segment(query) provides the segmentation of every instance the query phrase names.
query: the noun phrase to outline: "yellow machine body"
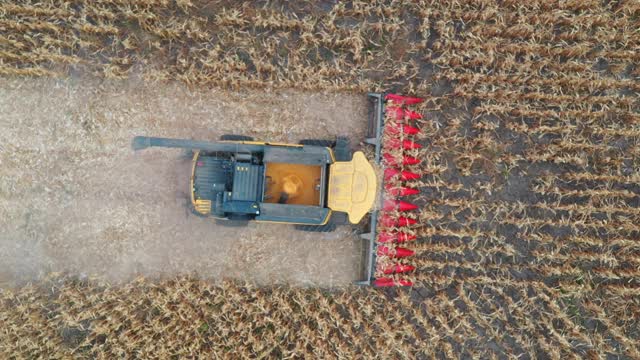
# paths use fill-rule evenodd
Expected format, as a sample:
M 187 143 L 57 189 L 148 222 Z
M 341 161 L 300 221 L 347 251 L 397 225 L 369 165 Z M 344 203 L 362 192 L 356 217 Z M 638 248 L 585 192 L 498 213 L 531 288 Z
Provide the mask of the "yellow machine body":
M 371 209 L 375 201 L 377 192 L 377 178 L 374 169 L 362 152 L 355 152 L 351 161 L 345 162 L 336 162 L 330 165 L 328 199 L 328 206 L 331 210 L 336 211 L 344 212 L 348 214 L 349 221 L 354 224 L 358 223 Z

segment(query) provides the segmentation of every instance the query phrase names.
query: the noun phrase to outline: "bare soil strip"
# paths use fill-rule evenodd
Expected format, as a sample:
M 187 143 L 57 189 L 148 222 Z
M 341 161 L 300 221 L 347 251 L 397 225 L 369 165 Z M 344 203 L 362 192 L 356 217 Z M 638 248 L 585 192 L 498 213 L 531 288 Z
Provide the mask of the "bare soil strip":
M 284 225 L 253 224 L 241 229 L 216 226 L 212 219 L 202 219 L 190 214 L 187 209 L 189 161 L 179 150 L 151 149 L 136 154 L 129 148 L 133 135 L 180 137 L 213 140 L 226 133 L 245 134 L 272 141 L 295 142 L 303 138 L 330 138 L 340 134 L 361 140 L 366 124 L 366 104 L 364 96 L 337 94 L 304 93 L 293 91 L 269 93 L 258 91 L 229 92 L 208 90 L 193 91 L 177 84 L 146 84 L 127 82 L 110 82 L 3 79 L 0 83 L 0 276 L 0 284 L 13 284 L 32 280 L 50 272 L 67 272 L 83 276 L 98 276 L 110 281 L 123 281 L 139 275 L 154 277 L 191 273 L 209 279 L 234 278 L 259 283 L 288 283 L 296 285 L 333 286 L 346 284 L 355 279 L 360 259 L 359 242 L 348 226 L 330 234 L 302 233 Z

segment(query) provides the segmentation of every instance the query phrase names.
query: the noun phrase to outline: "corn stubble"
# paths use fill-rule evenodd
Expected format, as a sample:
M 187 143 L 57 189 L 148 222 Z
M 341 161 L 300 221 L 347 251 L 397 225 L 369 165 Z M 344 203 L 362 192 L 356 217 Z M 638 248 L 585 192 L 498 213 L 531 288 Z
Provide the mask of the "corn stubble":
M 639 158 L 640 118 L 638 114 L 639 4 L 631 0 L 604 4 L 599 1 L 481 1 L 358 1 L 317 10 L 308 2 L 289 10 L 264 6 L 237 6 L 210 13 L 191 1 L 24 1 L 0 4 L 0 74 L 7 76 L 40 76 L 65 77 L 79 72 L 105 78 L 127 78 L 140 74 L 147 80 L 177 80 L 195 86 L 317 89 L 325 91 L 366 91 L 396 88 L 428 99 L 415 109 L 425 116 L 415 123 L 423 132 L 416 140 L 426 146 L 409 154 L 423 161 L 403 169 L 424 175 L 403 185 L 422 191 L 411 199 L 422 208 L 409 216 L 418 223 L 402 230 L 419 238 L 405 246 L 417 254 L 401 261 L 418 267 L 410 276 L 414 289 L 326 291 L 283 287 L 259 288 L 232 283 L 216 285 L 186 278 L 153 283 L 142 281 L 112 288 L 95 281 L 83 283 L 62 276 L 0 295 L 0 351 L 3 355 L 48 355 L 111 358 L 115 356 L 157 357 L 223 354 L 234 357 L 380 358 L 501 358 L 507 356 L 530 358 L 640 358 L 640 267 Z

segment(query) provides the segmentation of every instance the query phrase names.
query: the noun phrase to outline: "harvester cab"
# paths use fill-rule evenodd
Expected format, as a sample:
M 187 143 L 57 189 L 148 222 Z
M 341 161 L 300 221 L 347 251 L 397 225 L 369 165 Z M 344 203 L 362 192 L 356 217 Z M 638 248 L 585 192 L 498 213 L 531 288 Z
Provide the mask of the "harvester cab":
M 373 166 L 362 152 L 351 153 L 348 140 L 340 137 L 335 140 L 304 140 L 297 144 L 285 144 L 256 141 L 251 137 L 236 135 L 225 135 L 215 142 L 136 136 L 132 144 L 134 150 L 156 147 L 182 148 L 193 151 L 190 185 L 191 208 L 194 214 L 203 217 L 212 217 L 223 226 L 244 226 L 250 221 L 293 224 L 297 230 L 321 232 L 331 231 L 341 224 L 359 224 L 370 211 L 369 230 L 360 236 L 363 240 L 362 272 L 356 284 L 383 286 L 410 285 L 409 282 L 386 277 L 377 278 L 381 274 L 395 274 L 410 271 L 412 267 L 391 262 L 391 271 L 386 268 L 389 261 L 408 254 L 409 250 L 378 243 L 407 241 L 411 237 L 402 232 L 378 233 L 378 229 L 390 228 L 395 229 L 415 223 L 414 219 L 404 217 L 392 218 L 392 214 L 408 210 L 408 203 L 388 199 L 392 197 L 411 195 L 415 189 L 401 189 L 392 184 L 393 179 L 409 180 L 414 174 L 398 168 L 390 149 L 414 149 L 420 146 L 404 138 L 405 134 L 414 135 L 417 129 L 402 123 L 406 119 L 417 118 L 418 114 L 406 108 L 404 104 L 423 100 L 391 94 L 368 93 L 370 107 L 367 137 L 364 142 L 374 147 L 374 164 L 388 166 L 382 179 L 389 184 L 380 185 Z M 401 135 L 390 144 L 382 144 L 383 131 Z M 417 159 L 404 156 L 403 164 L 416 164 Z M 395 119 L 388 125 L 385 129 L 385 118 Z M 390 101 L 396 105 L 385 108 L 386 101 Z M 382 272 L 378 268 L 381 262 L 385 267 Z M 379 209 L 385 212 L 379 220 Z

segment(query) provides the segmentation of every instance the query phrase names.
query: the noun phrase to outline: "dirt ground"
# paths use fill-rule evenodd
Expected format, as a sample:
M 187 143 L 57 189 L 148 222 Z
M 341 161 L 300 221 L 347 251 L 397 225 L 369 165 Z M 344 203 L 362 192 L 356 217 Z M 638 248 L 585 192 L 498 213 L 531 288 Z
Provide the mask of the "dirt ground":
M 228 92 L 208 90 L 192 91 L 178 84 L 160 85 L 125 82 L 98 82 L 70 80 L 3 79 L 0 84 L 0 229 L 0 285 L 26 282 L 52 272 L 65 272 L 82 276 L 96 276 L 111 281 L 127 280 L 139 275 L 154 277 L 191 273 L 210 279 L 233 278 L 260 283 L 288 283 L 298 285 L 333 286 L 347 284 L 358 276 L 360 242 L 349 226 L 329 234 L 298 233 L 289 226 L 254 223 L 243 229 L 218 227 L 212 220 L 195 217 L 187 212 L 189 161 L 180 150 L 151 149 L 135 154 L 129 146 L 134 135 L 166 136 L 200 139 L 216 139 L 224 133 L 245 134 L 274 141 L 293 142 L 306 137 L 325 138 L 340 135 L 362 138 L 366 124 L 366 96 L 288 91 L 267 94 L 259 91 Z

